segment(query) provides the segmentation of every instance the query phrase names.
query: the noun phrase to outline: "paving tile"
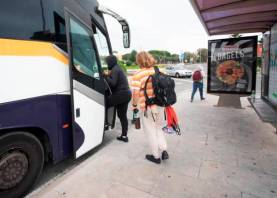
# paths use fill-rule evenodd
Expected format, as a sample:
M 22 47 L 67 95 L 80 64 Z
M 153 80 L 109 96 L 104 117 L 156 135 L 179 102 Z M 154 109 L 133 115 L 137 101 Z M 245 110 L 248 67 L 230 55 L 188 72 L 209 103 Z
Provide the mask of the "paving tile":
M 222 166 L 222 163 L 221 163 L 217 161 L 210 161 L 204 160 L 200 168 L 199 177 L 201 179 L 212 182 L 216 182 L 224 184 L 227 184 L 226 177 L 228 176 L 226 176 L 224 171 L 225 171 Z
M 116 183 L 111 186 L 111 187 L 107 192 L 107 197 L 112 198 L 147 198 L 157 198 L 157 196 L 155 196 L 137 189 L 133 187 L 128 186 L 128 185 L 117 183 Z
M 226 180 L 227 184 L 231 185 L 241 190 L 241 192 L 252 194 L 259 197 L 276 197 L 275 189 L 277 189 L 277 178 L 276 176 L 268 175 L 254 169 L 250 170 L 246 168 L 242 168 L 236 167 L 232 168 L 222 165 L 221 168 L 224 172 L 225 178 L 225 182 Z
M 106 195 L 106 191 L 110 188 L 112 184 L 111 181 L 107 180 L 102 180 L 98 178 L 90 178 L 89 176 L 71 175 L 72 176 L 66 178 L 62 178 L 58 180 L 52 184 L 41 190 L 38 197 L 41 195 L 45 197 L 50 197 L 52 198 L 53 194 L 53 192 L 58 192 L 58 197 L 74 198 L 76 197 L 80 198 L 101 197 L 107 197 Z M 35 198 L 38 195 L 34 195 Z
M 158 196 L 162 198 L 172 197 L 176 198 L 191 197 L 204 197 L 204 193 L 200 190 L 202 186 L 206 184 L 202 181 L 199 181 L 190 177 L 185 176 L 172 173 L 164 173 L 159 179 L 155 186 L 150 192 L 150 193 Z M 196 188 L 196 183 L 198 184 L 198 188 Z
M 156 184 L 151 193 L 159 196 L 163 198 L 173 197 L 176 198 L 182 198 L 186 197 L 195 198 L 216 198 L 223 197 L 240 198 L 242 194 L 238 190 L 230 186 L 225 186 L 219 183 L 210 183 L 204 180 L 194 178 L 181 175 L 173 174 L 163 174 L 160 178 L 158 183 Z
M 239 154 L 238 155 L 238 161 L 239 167 L 246 168 L 251 169 L 249 170 L 255 169 L 262 172 L 264 171 L 263 164 L 262 154 L 263 155 L 261 152 L 253 153 L 252 151 L 251 153 L 247 152 L 243 152 Z
M 242 193 L 242 197 L 240 198 L 261 198 L 254 195 L 247 193 Z
M 50 192 L 40 191 L 38 196 L 38 194 L 29 195 L 29 197 L 27 194 L 26 198 L 50 198 L 48 197 L 55 198 L 59 198 L 63 196 L 62 193 L 61 193 L 57 191 L 53 190 Z
M 266 148 L 262 154 L 261 161 L 260 163 L 263 168 L 264 172 L 268 174 L 277 176 L 277 165 L 276 167 L 277 161 L 277 146 L 273 146 L 269 148 Z M 267 146 L 269 146 L 268 144 Z
M 171 153 L 170 156 L 169 160 L 164 161 L 162 164 L 163 168 L 163 172 L 166 173 L 174 172 L 174 173 L 197 178 L 199 171 L 202 161 L 200 159 L 194 158 L 193 157 L 186 154 L 182 155 L 178 153 Z
M 228 151 L 224 149 L 217 149 L 219 148 L 213 149 L 214 147 L 212 149 L 208 147 L 205 151 L 203 159 L 207 161 L 216 161 L 224 164 L 230 166 L 238 166 L 238 159 L 237 152 L 229 151 Z
M 123 169 L 117 173 L 117 181 L 123 184 L 126 184 L 130 186 L 136 187 L 136 188 L 146 192 L 149 192 L 156 182 L 157 178 L 159 178 L 162 172 L 162 166 L 148 161 L 143 158 L 142 159 L 131 161 L 125 165 L 124 169 Z

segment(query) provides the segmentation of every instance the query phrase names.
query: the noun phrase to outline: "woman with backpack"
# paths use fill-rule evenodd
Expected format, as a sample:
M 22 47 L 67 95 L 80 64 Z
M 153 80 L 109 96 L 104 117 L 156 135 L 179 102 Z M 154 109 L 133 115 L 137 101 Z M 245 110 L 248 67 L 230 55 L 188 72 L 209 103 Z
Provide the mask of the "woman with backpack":
M 205 100 L 205 98 L 203 96 L 203 79 L 205 75 L 203 71 L 202 67 L 199 66 L 197 70 L 195 71 L 194 72 L 192 77 L 193 79 L 193 88 L 191 98 L 191 102 L 193 102 L 194 96 L 197 90 L 198 89 L 199 89 L 200 97 L 201 100 Z
M 153 87 L 151 79 L 149 80 L 149 76 L 155 74 L 155 70 L 153 67 L 156 63 L 156 62 L 152 55 L 146 52 L 141 52 L 137 54 L 136 59 L 137 64 L 140 66 L 140 71 L 135 74 L 132 78 L 133 100 L 133 109 L 139 109 L 140 113 L 140 117 L 142 122 L 142 127 L 148 139 L 152 152 L 152 153 L 145 156 L 147 160 L 157 164 L 161 164 L 161 159 L 165 160 L 169 158 L 167 151 L 167 143 L 164 134 L 162 130 L 162 123 L 164 116 L 164 107 L 161 107 L 154 104 L 150 105 L 146 105 L 145 91 L 148 97 L 154 97 L 154 92 Z M 146 82 L 148 78 L 148 82 Z

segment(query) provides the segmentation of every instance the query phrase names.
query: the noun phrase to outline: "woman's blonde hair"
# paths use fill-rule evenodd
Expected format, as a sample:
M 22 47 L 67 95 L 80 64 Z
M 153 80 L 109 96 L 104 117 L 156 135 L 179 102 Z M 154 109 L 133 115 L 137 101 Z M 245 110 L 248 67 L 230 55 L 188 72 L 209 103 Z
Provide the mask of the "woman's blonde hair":
M 139 52 L 136 56 L 136 62 L 140 67 L 141 68 L 148 68 L 152 67 L 156 64 L 156 60 L 155 59 L 150 53 L 143 51 L 141 52 Z

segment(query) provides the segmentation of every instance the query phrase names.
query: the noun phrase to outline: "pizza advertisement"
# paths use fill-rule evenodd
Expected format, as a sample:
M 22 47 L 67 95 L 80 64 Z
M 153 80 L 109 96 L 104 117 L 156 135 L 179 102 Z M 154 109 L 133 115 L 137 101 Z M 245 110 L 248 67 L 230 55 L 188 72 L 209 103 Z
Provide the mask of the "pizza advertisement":
M 252 90 L 255 90 L 256 72 L 256 65 L 257 43 L 257 36 L 253 37 L 247 37 L 213 40 L 209 41 L 208 51 L 209 55 L 208 62 L 208 93 L 219 93 L 242 94 L 251 94 Z

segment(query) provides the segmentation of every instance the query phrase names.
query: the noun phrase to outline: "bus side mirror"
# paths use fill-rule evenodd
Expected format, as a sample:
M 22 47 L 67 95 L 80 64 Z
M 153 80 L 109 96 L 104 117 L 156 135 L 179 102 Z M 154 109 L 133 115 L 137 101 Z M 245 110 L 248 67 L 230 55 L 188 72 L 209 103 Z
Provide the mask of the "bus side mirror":
M 129 48 L 130 46 L 130 40 L 129 33 L 123 33 L 123 44 L 124 48 Z
M 120 21 L 121 26 L 122 24 L 123 38 L 123 44 L 124 48 L 129 48 L 130 46 L 130 33 L 129 26 L 127 22 L 128 21 L 122 20 L 124 21 Z
M 123 18 L 119 15 L 113 11 L 103 6 L 99 6 L 95 8 L 96 12 L 98 12 L 102 14 L 106 14 L 112 16 L 114 18 L 121 24 L 123 33 L 123 44 L 124 48 L 129 48 L 130 46 L 130 30 L 128 22 Z

